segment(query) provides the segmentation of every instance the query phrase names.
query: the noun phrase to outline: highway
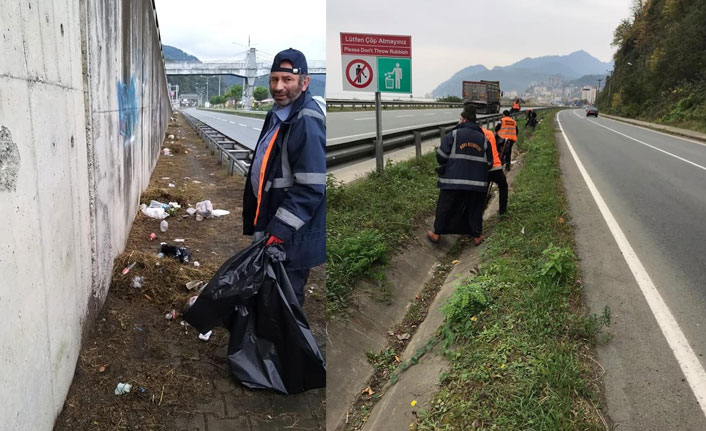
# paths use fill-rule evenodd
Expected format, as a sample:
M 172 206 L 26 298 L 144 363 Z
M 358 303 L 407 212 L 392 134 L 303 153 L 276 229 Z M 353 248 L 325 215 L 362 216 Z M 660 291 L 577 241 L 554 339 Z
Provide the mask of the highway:
M 264 117 L 262 119 L 230 114 L 211 111 L 206 111 L 195 108 L 187 108 L 182 110 L 189 114 L 252 150 L 254 150 L 259 134 L 264 122 Z
M 657 132 L 605 118 L 586 118 L 584 110 L 565 110 L 558 114 L 561 165 L 575 230 L 587 302 L 591 312 L 600 313 L 608 305 L 612 314 L 611 340 L 598 346 L 599 359 L 606 373 L 603 379 L 610 415 L 617 429 L 706 429 L 706 373 L 703 366 L 706 347 L 706 230 L 703 217 L 706 212 L 706 144 Z
M 363 137 L 376 132 L 375 125 L 375 111 L 362 111 L 332 112 L 327 113 L 327 144 L 337 143 L 343 138 Z M 384 131 L 432 123 L 457 120 L 462 109 L 410 109 L 408 110 L 391 110 L 383 111 L 382 124 Z

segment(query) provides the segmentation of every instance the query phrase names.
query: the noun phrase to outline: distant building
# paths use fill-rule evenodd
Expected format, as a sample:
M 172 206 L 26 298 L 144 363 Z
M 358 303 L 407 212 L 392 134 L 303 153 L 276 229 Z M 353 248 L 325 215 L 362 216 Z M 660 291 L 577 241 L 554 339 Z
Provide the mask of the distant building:
M 594 104 L 596 100 L 597 92 L 597 88 L 595 87 L 590 86 L 588 87 L 583 87 L 581 91 L 581 100 L 585 101 L 590 104 Z

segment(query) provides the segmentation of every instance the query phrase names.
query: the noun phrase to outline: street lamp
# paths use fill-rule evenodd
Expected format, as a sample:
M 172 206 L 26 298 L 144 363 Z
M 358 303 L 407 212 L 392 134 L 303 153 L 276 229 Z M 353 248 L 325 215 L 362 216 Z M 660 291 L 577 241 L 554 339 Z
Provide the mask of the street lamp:
M 219 78 L 216 76 L 205 76 L 204 78 L 206 82 L 206 98 L 209 103 L 210 103 L 208 88 L 209 79 L 214 78 Z

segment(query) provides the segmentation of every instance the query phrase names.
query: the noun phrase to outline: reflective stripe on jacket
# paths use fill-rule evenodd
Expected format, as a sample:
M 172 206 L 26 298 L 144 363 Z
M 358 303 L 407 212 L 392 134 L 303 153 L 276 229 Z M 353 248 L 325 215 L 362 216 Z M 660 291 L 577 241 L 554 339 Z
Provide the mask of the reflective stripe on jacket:
M 512 118 L 506 116 L 501 119 L 501 123 L 500 128 L 497 135 L 504 139 L 508 139 L 514 142 L 518 141 L 517 140 L 517 136 L 516 132 L 517 124 Z
M 476 123 L 466 122 L 458 125 L 449 133 L 444 136 L 437 152 L 437 160 L 440 166 L 437 186 L 441 189 L 450 189 L 471 190 L 485 192 L 488 186 L 488 170 L 493 162 L 492 148 L 483 130 Z
M 324 263 L 326 240 L 325 234 L 326 222 L 325 192 L 326 186 L 325 143 L 325 116 L 308 91 L 304 91 L 293 103 L 290 115 L 281 124 L 266 164 L 259 198 L 253 193 L 250 181 L 251 173 L 246 176 L 243 209 L 243 233 L 250 236 L 258 232 L 266 232 L 284 240 L 284 248 L 287 255 L 286 265 L 292 269 L 305 269 Z M 269 112 L 261 130 L 261 134 L 268 129 L 273 113 Z

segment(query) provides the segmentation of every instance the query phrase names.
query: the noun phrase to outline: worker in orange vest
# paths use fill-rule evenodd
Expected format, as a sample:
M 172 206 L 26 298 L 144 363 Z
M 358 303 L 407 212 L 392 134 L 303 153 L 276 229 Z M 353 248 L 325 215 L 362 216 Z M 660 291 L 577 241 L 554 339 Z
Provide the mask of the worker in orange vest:
M 519 112 L 521 108 L 520 105 L 520 99 L 516 99 L 513 104 L 511 111 L 512 112 Z
M 500 139 L 504 139 L 504 146 L 498 142 L 503 149 L 502 154 L 500 155 L 502 162 L 508 172 L 511 166 L 511 154 L 514 143 L 517 142 L 518 129 L 516 121 L 510 117 L 510 111 L 505 110 L 500 122 L 496 125 L 495 130 Z
M 499 191 L 499 214 L 501 215 L 505 214 L 507 210 L 508 192 L 508 184 L 502 169 L 501 161 L 498 150 L 494 133 L 491 131 L 486 129 L 482 129 L 491 146 L 493 159 L 492 165 L 489 170 L 489 181 L 497 184 Z M 492 185 L 489 184 L 486 202 L 486 208 L 490 198 L 490 193 Z

